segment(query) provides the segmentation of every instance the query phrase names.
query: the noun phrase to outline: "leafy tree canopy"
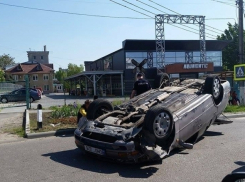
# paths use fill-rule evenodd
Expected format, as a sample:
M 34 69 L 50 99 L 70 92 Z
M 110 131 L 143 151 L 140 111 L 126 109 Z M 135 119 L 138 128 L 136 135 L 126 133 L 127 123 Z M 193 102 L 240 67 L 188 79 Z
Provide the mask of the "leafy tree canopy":
M 228 29 L 225 29 L 224 33 L 217 37 L 217 40 L 228 40 L 232 41 L 223 51 L 222 57 L 223 65 L 223 69 L 232 71 L 234 69 L 234 65 L 239 64 L 239 48 L 238 29 L 238 25 L 236 22 L 233 26 L 231 23 L 228 23 Z
M 0 67 L 0 82 L 1 82 L 5 81 L 4 72 Z
M 4 54 L 0 56 L 0 69 L 1 67 L 4 71 L 6 67 L 6 66 L 10 66 L 15 64 L 14 58 L 12 57 L 8 54 Z
M 66 79 L 67 75 L 67 71 L 66 71 L 61 68 L 58 69 L 60 70 L 55 72 L 55 76 L 59 82 L 63 83 L 65 77 Z
M 84 67 L 81 63 L 79 66 L 75 64 L 69 63 L 68 65 L 67 76 L 71 76 L 79 73 L 83 71 L 84 71 Z
M 74 75 L 79 73 L 83 71 L 84 71 L 84 66 L 80 64 L 79 66 L 75 64 L 69 63 L 68 65 L 68 69 L 64 70 L 66 69 L 59 68 L 59 69 L 60 70 L 55 72 L 55 76 L 59 82 L 63 84 L 64 86 L 64 88 L 68 89 L 70 88 L 70 84 L 69 83 L 64 81 L 64 80 L 66 77 Z

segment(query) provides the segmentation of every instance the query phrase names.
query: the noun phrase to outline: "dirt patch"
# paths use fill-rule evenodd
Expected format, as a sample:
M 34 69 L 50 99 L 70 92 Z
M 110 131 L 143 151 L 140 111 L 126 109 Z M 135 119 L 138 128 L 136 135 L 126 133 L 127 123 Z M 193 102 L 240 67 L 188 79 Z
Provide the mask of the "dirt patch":
M 23 120 L 23 113 L 9 113 L 5 114 L 0 114 L 0 143 L 3 143 L 18 140 L 24 139 L 14 134 L 11 134 L 12 129 L 19 128 L 23 127 L 22 126 Z
M 30 122 L 30 127 L 31 133 L 36 132 L 57 131 L 56 130 L 72 128 L 76 128 L 77 124 L 77 117 L 74 116 L 62 118 L 52 118 L 51 116 L 51 112 L 43 112 L 42 117 L 42 128 L 41 128 L 37 130 L 37 113 L 31 113 L 29 114 Z

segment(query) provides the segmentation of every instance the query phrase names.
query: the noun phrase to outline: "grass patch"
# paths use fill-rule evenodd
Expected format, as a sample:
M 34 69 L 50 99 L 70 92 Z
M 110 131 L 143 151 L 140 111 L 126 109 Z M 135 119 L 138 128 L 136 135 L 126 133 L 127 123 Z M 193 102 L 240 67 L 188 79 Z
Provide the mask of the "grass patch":
M 22 126 L 18 126 L 20 127 L 16 127 L 5 129 L 4 132 L 7 133 L 14 134 L 20 137 L 24 137 L 25 135 L 25 131 Z
M 111 102 L 113 106 L 120 105 L 124 102 L 121 100 L 114 100 Z
M 228 112 L 234 113 L 239 112 L 245 112 L 245 106 L 230 105 L 228 105 L 224 111 L 225 112 L 227 113 Z
M 42 119 L 43 120 L 42 124 L 42 128 L 41 128 L 37 130 L 37 114 L 35 113 L 31 113 L 29 114 L 30 122 L 30 128 L 31 132 L 43 132 L 60 130 L 61 129 L 76 128 L 77 118 L 76 116 L 71 116 L 60 118 L 53 118 L 51 112 L 43 112 Z

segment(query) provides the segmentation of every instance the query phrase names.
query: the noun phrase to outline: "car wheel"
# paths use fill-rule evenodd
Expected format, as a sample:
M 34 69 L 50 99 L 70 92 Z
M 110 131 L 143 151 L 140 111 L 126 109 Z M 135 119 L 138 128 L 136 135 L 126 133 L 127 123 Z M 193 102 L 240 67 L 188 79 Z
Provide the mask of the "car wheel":
M 30 102 L 31 104 L 34 100 L 31 96 L 30 98 Z
M 159 105 L 158 105 L 149 109 L 147 113 L 146 114 L 144 124 L 144 129 L 148 130 L 150 132 L 155 136 L 156 140 L 156 144 L 160 145 L 167 140 L 173 130 L 173 117 L 170 111 L 167 109 Z
M 7 103 L 8 102 L 7 98 L 3 97 L 1 100 L 2 103 Z
M 213 98 L 216 105 L 217 105 L 221 102 L 223 94 L 223 88 L 221 84 L 221 82 L 219 78 L 220 77 L 214 76 L 216 77 L 207 77 L 205 81 L 204 88 L 204 93 L 206 93 L 211 94 Z
M 91 103 L 90 104 L 88 108 L 87 115 L 87 119 L 93 120 L 97 118 L 105 113 L 105 111 L 112 111 L 113 109 L 113 108 L 112 104 L 108 101 L 104 99 L 97 99 L 95 100 Z

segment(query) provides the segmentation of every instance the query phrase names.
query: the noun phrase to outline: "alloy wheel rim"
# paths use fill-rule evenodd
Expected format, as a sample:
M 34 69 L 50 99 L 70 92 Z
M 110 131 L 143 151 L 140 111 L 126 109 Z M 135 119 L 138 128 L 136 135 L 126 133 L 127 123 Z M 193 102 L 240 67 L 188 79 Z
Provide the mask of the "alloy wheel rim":
M 167 133 L 168 130 L 170 126 L 170 117 L 168 113 L 166 112 L 162 112 L 154 119 L 153 126 L 154 133 L 157 137 L 161 138 L 164 137 Z
M 219 79 L 215 78 L 217 79 L 214 79 L 213 88 L 213 96 L 216 98 L 218 98 L 220 94 L 220 83 Z

